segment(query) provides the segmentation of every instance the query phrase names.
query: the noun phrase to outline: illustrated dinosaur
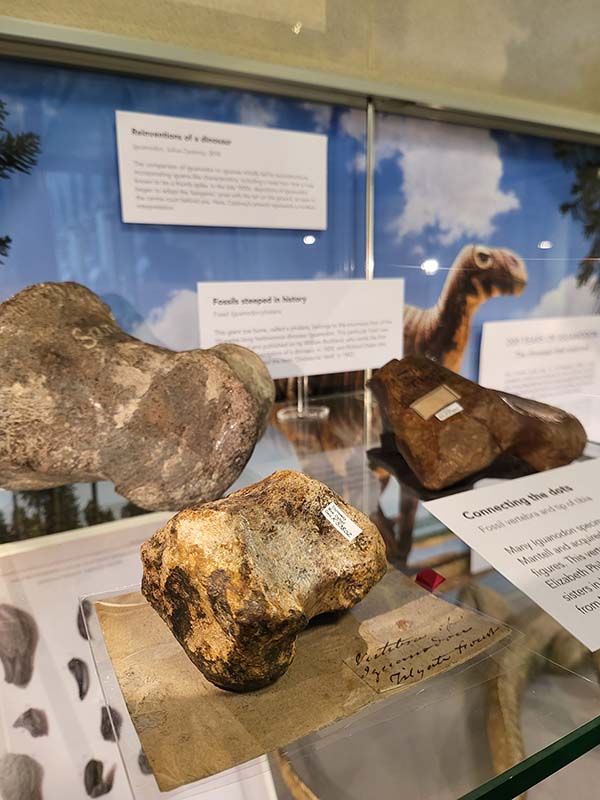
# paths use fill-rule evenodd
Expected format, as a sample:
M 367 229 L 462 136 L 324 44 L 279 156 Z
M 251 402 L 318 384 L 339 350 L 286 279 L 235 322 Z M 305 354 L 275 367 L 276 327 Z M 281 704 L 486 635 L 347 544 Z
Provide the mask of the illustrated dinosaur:
M 480 306 L 489 299 L 501 295 L 519 296 L 527 285 L 527 270 L 519 256 L 506 248 L 490 248 L 472 243 L 461 250 L 450 268 L 438 301 L 432 308 L 422 309 L 408 304 L 404 306 L 404 355 L 425 356 L 456 372 L 460 370 L 468 344 L 474 316 Z M 387 521 L 379 507 L 374 518 L 388 545 L 388 557 L 399 564 L 405 564 L 411 549 L 413 530 L 419 499 L 408 486 L 401 486 L 400 514 Z
M 503 248 L 488 248 L 482 245 L 468 245 L 462 249 L 451 266 L 438 302 L 432 308 L 424 309 L 409 305 L 404 305 L 404 355 L 415 355 L 428 357 L 455 371 L 459 371 L 468 344 L 473 318 L 479 307 L 488 300 L 499 295 L 520 295 L 527 283 L 527 272 L 524 263 L 515 253 Z

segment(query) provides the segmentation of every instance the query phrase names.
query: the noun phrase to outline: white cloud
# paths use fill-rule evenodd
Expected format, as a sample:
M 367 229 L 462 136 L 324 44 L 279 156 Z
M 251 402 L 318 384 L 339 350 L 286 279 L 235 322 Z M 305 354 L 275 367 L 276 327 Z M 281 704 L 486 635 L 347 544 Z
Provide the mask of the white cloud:
M 538 304 L 530 313 L 531 317 L 547 318 L 561 316 L 578 316 L 594 314 L 600 311 L 599 298 L 587 287 L 578 287 L 575 276 L 570 275 L 564 278 L 555 288 L 548 291 L 542 296 Z
M 330 126 L 333 110 L 331 106 L 318 103 L 304 102 L 302 104 L 302 108 L 310 112 L 313 118 L 316 132 L 324 132 L 328 130 Z
M 447 246 L 467 235 L 487 239 L 494 231 L 493 221 L 496 215 L 519 208 L 519 201 L 515 193 L 503 191 L 500 187 L 503 169 L 497 143 L 486 130 L 406 118 L 386 117 L 381 124 L 376 150 L 376 161 L 379 166 L 385 158 L 394 158 L 402 170 L 405 207 L 392 226 L 399 236 L 422 233 L 427 227 L 440 227 L 439 242 Z
M 185 350 L 199 347 L 197 297 L 195 292 L 187 289 L 173 291 L 164 305 L 152 309 L 145 320 L 132 331 L 132 335 L 153 344 L 159 344 L 174 350 Z
M 340 116 L 340 126 L 342 130 L 350 136 L 359 140 L 364 140 L 366 136 L 366 112 L 358 109 L 351 109 Z
M 497 143 L 487 130 L 397 116 L 377 116 L 375 160 L 377 170 L 385 169 L 384 161 L 393 159 L 404 175 L 401 190 L 406 201 L 402 213 L 390 223 L 390 229 L 400 237 L 420 234 L 429 227 L 439 228 L 438 241 L 443 245 L 448 245 L 466 236 L 487 239 L 493 232 L 495 215 L 520 208 L 519 200 L 513 192 L 506 192 L 500 188 L 503 167 Z M 349 135 L 364 141 L 365 131 L 364 112 L 349 111 L 342 118 L 342 127 Z M 364 169 L 364 158 L 355 160 L 355 169 Z
M 240 102 L 239 111 L 239 117 L 242 124 L 266 127 L 274 125 L 277 119 L 276 111 L 271 107 L 272 103 L 269 98 L 261 98 L 251 94 L 244 94 Z

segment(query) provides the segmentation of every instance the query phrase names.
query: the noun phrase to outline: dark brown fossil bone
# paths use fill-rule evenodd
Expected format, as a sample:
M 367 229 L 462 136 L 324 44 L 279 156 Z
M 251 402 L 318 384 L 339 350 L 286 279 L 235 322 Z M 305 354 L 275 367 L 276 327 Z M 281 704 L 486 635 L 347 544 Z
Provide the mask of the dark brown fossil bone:
M 188 504 L 215 499 L 238 477 L 263 430 L 274 395 L 274 385 L 263 362 L 253 352 L 230 343 L 208 349 L 175 352 L 134 339 L 119 328 L 109 308 L 93 292 L 76 283 L 45 283 L 31 286 L 0 305 L 0 394 L 3 423 L 0 429 L 0 487 L 15 490 L 37 490 L 75 482 L 114 481 L 117 491 L 139 506 L 150 509 L 178 509 Z
M 142 592 L 168 625 L 194 664 L 218 687 L 241 692 L 263 687 L 280 677 L 292 661 L 299 632 L 318 614 L 347 609 L 362 599 L 386 571 L 385 546 L 378 531 L 368 518 L 323 484 L 299 472 L 280 471 L 219 501 L 181 511 L 142 546 L 143 575 Z M 350 541 L 322 513 L 332 504 L 362 531 Z
M 21 687 L 26 687 L 31 679 L 34 665 L 34 660 L 38 639 L 38 629 L 35 620 L 29 613 L 10 604 L 0 604 L 0 659 L 3 664 L 6 682 Z
M 420 482 L 428 489 L 442 489 L 486 468 L 502 454 L 513 455 L 537 471 L 565 465 L 581 455 L 586 443 L 586 433 L 579 421 L 567 412 L 542 403 L 482 387 L 426 358 L 408 357 L 401 360 L 392 360 L 375 373 L 369 384 L 377 398 L 382 414 L 385 431 L 392 433 L 397 448 Z

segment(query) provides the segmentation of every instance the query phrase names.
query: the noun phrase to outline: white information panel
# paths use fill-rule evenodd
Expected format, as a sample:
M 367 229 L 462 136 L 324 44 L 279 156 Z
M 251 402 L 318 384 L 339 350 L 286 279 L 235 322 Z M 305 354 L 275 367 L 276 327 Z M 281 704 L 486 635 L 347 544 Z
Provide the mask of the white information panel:
M 219 343 L 232 342 L 253 349 L 265 362 L 273 378 L 334 373 L 380 367 L 390 359 L 402 357 L 404 283 L 402 279 L 374 280 L 326 280 L 304 281 L 198 283 L 200 342 L 202 349 Z
M 424 503 L 424 507 L 568 630 L 592 651 L 600 649 L 600 459 L 591 459 L 557 469 Z
M 327 139 L 325 135 L 121 111 L 116 111 L 116 129 L 123 222 L 136 223 L 322 230 L 327 228 Z
M 479 380 L 482 385 L 552 404 L 576 415 L 584 426 L 590 441 L 600 441 L 600 316 L 584 316 L 580 317 L 500 321 L 483 323 Z

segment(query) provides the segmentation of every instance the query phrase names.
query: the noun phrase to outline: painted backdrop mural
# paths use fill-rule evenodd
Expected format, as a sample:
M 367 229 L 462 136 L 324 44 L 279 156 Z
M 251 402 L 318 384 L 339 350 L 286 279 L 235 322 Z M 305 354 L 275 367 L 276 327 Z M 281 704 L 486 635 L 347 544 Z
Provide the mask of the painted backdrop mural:
M 33 137 L 26 170 L 10 170 L 10 180 L 0 180 L 0 234 L 12 240 L 0 267 L 0 300 L 29 284 L 46 280 L 76 280 L 90 287 L 109 303 L 123 328 L 144 340 L 183 350 L 198 345 L 195 287 L 197 280 L 264 280 L 362 277 L 364 265 L 365 115 L 363 111 L 223 89 L 97 73 L 0 60 L 0 92 L 3 131 Z M 376 123 L 375 276 L 406 278 L 406 351 L 426 353 L 476 379 L 481 326 L 484 320 L 596 313 L 598 309 L 597 264 L 599 234 L 598 149 L 514 134 L 378 113 Z M 120 216 L 114 112 L 118 109 L 322 133 L 328 136 L 328 229 L 322 232 L 123 224 Z M 141 511 L 117 496 L 108 483 L 13 496 L 0 492 L 0 539 L 18 538 L 98 522 Z
M 424 310 L 437 305 L 441 298 L 456 300 L 462 288 L 456 285 L 457 267 L 474 272 L 490 266 L 475 255 L 468 263 L 459 264 L 464 246 L 483 245 L 497 254 L 509 250 L 521 257 L 526 273 L 525 286 L 508 269 L 496 271 L 496 283 L 484 286 L 475 309 L 471 308 L 471 329 L 460 371 L 476 379 L 481 325 L 485 320 L 591 314 L 599 310 L 598 294 L 593 292 L 595 269 L 589 256 L 599 256 L 600 224 L 599 148 L 559 143 L 535 137 L 381 114 L 377 116 L 375 208 L 376 212 L 375 269 L 376 277 L 406 277 L 406 302 Z M 347 127 L 361 140 L 359 119 Z M 364 164 L 359 156 L 356 166 L 360 170 Z

